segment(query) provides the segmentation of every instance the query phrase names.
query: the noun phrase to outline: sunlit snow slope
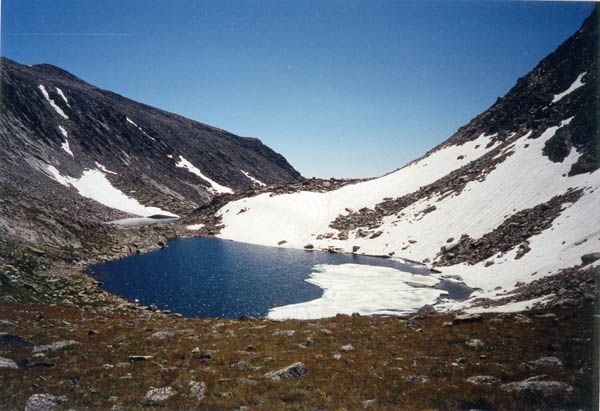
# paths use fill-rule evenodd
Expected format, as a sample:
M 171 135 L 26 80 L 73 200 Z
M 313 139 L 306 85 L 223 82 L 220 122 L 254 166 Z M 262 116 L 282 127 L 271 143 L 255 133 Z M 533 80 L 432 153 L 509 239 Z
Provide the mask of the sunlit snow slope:
M 598 10 L 586 20 L 582 28 L 515 85 L 508 94 L 442 144 L 421 158 L 388 175 L 326 193 L 302 192 L 279 195 L 263 194 L 229 203 L 219 211 L 224 227 L 220 234 L 222 238 L 263 245 L 323 249 L 391 256 L 437 265 L 444 275 L 460 275 L 469 286 L 480 288 L 473 296 L 493 298 L 498 292 L 513 289 L 518 282 L 527 283 L 565 268 L 581 265 L 581 255 L 600 251 L 600 175 L 598 171 L 597 88 L 596 44 Z M 286 307 L 275 310 L 277 318 L 286 315 Z

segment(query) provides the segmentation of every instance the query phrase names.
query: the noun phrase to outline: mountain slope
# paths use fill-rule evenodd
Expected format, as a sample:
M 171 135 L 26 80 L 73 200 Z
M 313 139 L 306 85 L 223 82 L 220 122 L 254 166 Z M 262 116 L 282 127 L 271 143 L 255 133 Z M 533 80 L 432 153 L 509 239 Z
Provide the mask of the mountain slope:
M 44 210 L 92 221 L 100 221 L 125 215 L 182 214 L 209 201 L 216 195 L 246 190 L 257 185 L 298 181 L 300 174 L 281 156 L 254 138 L 246 138 L 133 101 L 111 92 L 99 89 L 54 66 L 46 65 L 25 66 L 1 57 L 0 109 L 0 189 L 5 201 L 0 204 L 0 233 L 18 237 L 25 227 L 30 227 L 25 236 L 33 240 L 39 237 L 35 228 L 40 226 L 28 214 L 47 214 Z M 51 236 L 52 223 L 43 229 Z
M 218 212 L 224 226 L 220 234 L 222 238 L 273 246 L 325 249 L 400 257 L 440 266 L 444 275 L 459 276 L 470 286 L 480 288 L 473 298 L 503 298 L 516 287 L 570 267 L 582 268 L 580 257 L 600 250 L 600 189 L 599 154 L 597 67 L 598 6 L 581 29 L 519 81 L 506 95 L 439 146 L 405 167 L 383 177 L 325 193 L 300 192 L 274 196 L 264 194 L 230 203 Z M 319 309 L 300 305 L 287 311 L 286 315 L 297 317 L 319 317 Z M 417 307 L 433 301 L 409 302 Z

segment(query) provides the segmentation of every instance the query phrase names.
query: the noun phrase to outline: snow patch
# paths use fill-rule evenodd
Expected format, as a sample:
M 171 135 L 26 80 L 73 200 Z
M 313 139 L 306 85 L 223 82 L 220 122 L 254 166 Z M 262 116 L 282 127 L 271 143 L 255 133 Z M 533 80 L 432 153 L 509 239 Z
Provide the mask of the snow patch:
M 275 320 L 294 319 L 315 319 L 331 317 L 339 313 L 350 314 L 357 312 L 363 315 L 403 315 L 414 311 L 426 304 L 433 304 L 440 295 L 446 294 L 446 291 L 430 288 L 440 281 L 430 276 L 417 275 L 401 271 L 394 268 L 354 264 L 342 264 L 340 265 L 316 265 L 307 282 L 321 287 L 324 291 L 322 298 L 306 302 L 278 307 L 269 310 L 268 317 Z
M 240 169 L 240 170 L 247 178 L 251 180 L 254 185 L 262 186 L 266 186 L 266 184 L 255 178 L 245 171 Z
M 148 135 L 145 131 L 134 122 L 130 119 L 127 116 L 125 120 L 137 128 L 140 132 L 153 141 L 155 141 L 155 140 L 152 136 Z
M 553 96 L 552 104 L 553 103 L 555 103 L 559 101 L 563 98 L 571 93 L 585 84 L 586 83 L 582 82 L 582 78 L 588 73 L 586 72 L 582 72 L 584 73 L 579 74 L 576 80 L 564 91 L 560 93 Z
M 108 170 L 106 167 L 101 164 L 97 162 L 95 162 L 96 166 L 101 170 L 106 173 L 117 175 L 118 173 Z
M 186 226 L 186 229 L 189 230 L 196 231 L 202 229 L 204 226 L 205 225 L 200 223 L 198 224 L 194 224 Z
M 138 127 L 138 125 L 130 119 L 127 117 L 126 116 L 126 121 L 135 126 L 136 127 Z
M 81 177 L 75 178 L 61 175 L 59 171 L 52 165 L 47 165 L 46 170 L 51 178 L 65 186 L 72 186 L 84 197 L 94 200 L 103 205 L 129 213 L 145 217 L 157 214 L 167 215 L 177 217 L 175 214 L 168 212 L 156 207 L 148 207 L 141 204 L 135 199 L 127 196 L 121 191 L 114 187 L 101 170 L 95 169 L 88 169 L 84 171 Z
M 216 193 L 233 193 L 233 190 L 231 188 L 221 185 L 215 181 L 211 179 L 205 175 L 196 167 L 190 162 L 180 155 L 176 167 L 183 168 L 187 169 L 191 173 L 196 175 L 210 184 L 212 191 Z
M 56 90 L 59 95 L 67 105 L 70 109 L 70 105 L 65 95 L 61 89 L 57 87 L 55 87 Z
M 41 83 L 38 87 L 42 93 L 45 98 L 58 114 L 65 119 L 69 118 L 63 111 L 54 101 L 49 95 L 47 91 L 44 86 Z
M 544 296 L 528 300 L 516 302 L 512 302 L 504 305 L 488 307 L 474 307 L 463 310 L 468 313 L 488 313 L 492 312 L 501 313 L 510 313 L 524 311 L 532 309 L 536 304 L 542 304 L 552 298 L 552 296 Z
M 65 128 L 59 125 L 59 129 L 65 138 L 65 140 L 62 144 L 61 142 L 61 147 L 62 149 L 73 157 L 74 157 L 74 155 L 70 148 L 69 144 L 67 130 L 66 132 Z

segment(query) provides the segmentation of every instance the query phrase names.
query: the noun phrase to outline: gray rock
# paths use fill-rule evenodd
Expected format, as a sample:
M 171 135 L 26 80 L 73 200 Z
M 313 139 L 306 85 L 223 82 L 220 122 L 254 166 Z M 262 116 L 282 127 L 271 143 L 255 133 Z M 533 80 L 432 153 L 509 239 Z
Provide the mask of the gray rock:
M 532 323 L 532 320 L 526 316 L 522 314 L 516 314 L 514 318 L 514 321 L 518 323 L 525 324 L 527 324 Z
M 340 346 L 340 350 L 346 352 L 353 351 L 355 349 L 351 344 L 347 344 L 341 347 Z
M 18 335 L 10 334 L 4 332 L 0 332 L 0 346 L 11 347 L 17 347 L 26 348 L 33 347 L 33 343 L 27 339 Z
M 531 392 L 540 393 L 544 395 L 549 395 L 569 393 L 574 391 L 573 387 L 563 382 L 553 381 L 522 381 L 520 382 L 515 382 L 501 385 L 500 389 L 507 392 L 524 393 Z
M 410 375 L 405 377 L 404 376 L 405 381 L 410 382 L 425 383 L 429 381 L 430 380 L 428 376 L 420 375 Z
M 76 341 L 72 340 L 62 340 L 64 341 L 59 341 L 54 343 L 36 346 L 33 348 L 33 352 L 36 353 L 47 351 L 53 351 L 66 348 L 71 346 L 78 345 L 80 344 Z
M 485 375 L 479 375 L 477 376 L 473 376 L 466 379 L 466 381 L 472 384 L 478 385 L 485 384 L 490 384 L 495 383 L 499 381 L 499 379 L 493 376 Z
M 166 387 L 151 389 L 147 392 L 144 398 L 144 403 L 151 404 L 160 403 L 165 401 L 177 394 L 177 393 L 172 387 L 168 386 Z
M 376 399 L 367 399 L 369 400 L 364 400 L 362 403 L 363 408 L 366 409 L 372 407 L 370 406 L 375 406 L 376 402 Z
M 283 379 L 299 378 L 307 374 L 308 370 L 302 362 L 297 362 L 288 366 L 278 370 L 269 372 L 264 375 L 265 378 L 275 381 L 279 381 Z
M 175 333 L 174 333 L 170 331 L 157 331 L 148 338 L 153 339 L 159 340 L 171 338 L 175 336 Z
M 526 364 L 528 369 L 547 368 L 551 368 L 562 367 L 562 362 L 556 357 L 542 357 L 534 361 L 530 361 Z
M 586 254 L 581 256 L 581 260 L 584 265 L 586 265 L 596 261 L 600 259 L 600 252 L 593 252 L 595 253 Z
M 482 347 L 485 345 L 481 340 L 477 339 L 472 339 L 470 340 L 465 342 L 466 345 L 473 348 L 477 348 Z
M 193 396 L 197 398 L 198 401 L 202 401 L 204 398 L 206 394 L 207 387 L 205 383 L 204 382 L 200 382 L 190 381 L 190 392 Z
M 272 333 L 273 336 L 286 336 L 290 337 L 294 336 L 295 332 L 295 330 L 277 330 Z
M 29 398 L 25 407 L 25 411 L 49 411 L 53 410 L 62 405 L 68 401 L 67 397 L 63 396 L 56 396 L 49 394 L 34 394 Z
M 15 361 L 12 360 L 7 358 L 1 357 L 0 358 L 0 369 L 5 368 L 14 369 L 18 369 L 18 366 Z
M 136 362 L 151 360 L 152 356 L 142 355 L 129 355 L 128 358 L 129 363 Z
M 455 317 L 452 322 L 454 326 L 455 325 L 465 323 L 479 322 L 483 321 L 483 317 L 479 314 L 460 314 Z

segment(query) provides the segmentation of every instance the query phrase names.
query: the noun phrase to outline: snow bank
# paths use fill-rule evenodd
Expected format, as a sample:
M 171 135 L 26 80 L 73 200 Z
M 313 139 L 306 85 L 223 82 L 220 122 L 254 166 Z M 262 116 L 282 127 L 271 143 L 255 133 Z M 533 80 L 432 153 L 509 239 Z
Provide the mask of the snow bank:
M 517 282 L 530 282 L 580 263 L 580 256 L 600 250 L 600 226 L 594 222 L 600 221 L 600 171 L 568 177 L 568 172 L 580 156 L 574 147 L 561 163 L 552 162 L 542 153 L 543 147 L 558 129 L 572 121 L 568 118 L 558 126 L 548 128 L 539 138 L 528 139 L 529 133 L 514 141 L 508 149 L 514 151 L 481 181 L 469 181 L 461 193 L 441 198 L 422 199 L 402 210 L 402 214 L 385 217 L 381 225 L 373 230 L 383 232 L 376 238 L 360 238 L 355 231 L 350 231 L 348 240 L 316 238 L 319 234 L 336 233 L 329 225 L 339 214 L 348 214 L 346 207 L 356 211 L 363 207 L 371 208 L 385 197 L 397 198 L 434 181 L 490 150 L 485 148 L 488 138 L 484 136 L 462 146 L 447 147 L 392 174 L 373 180 L 348 186 L 326 193 L 303 192 L 273 196 L 268 193 L 230 203 L 219 211 L 225 225 L 219 237 L 250 243 L 275 246 L 280 240 L 287 240 L 283 247 L 302 248 L 309 243 L 318 248 L 337 247 L 349 253 L 357 245 L 360 253 L 382 255 L 393 253 L 397 257 L 418 261 L 433 259 L 450 238 L 457 240 L 464 234 L 476 239 L 492 231 L 516 212 L 532 208 L 572 189 L 585 188 L 583 196 L 574 204 L 567 204 L 549 229 L 529 239 L 531 251 L 516 261 L 517 247 L 507 253 L 488 258 L 494 265 L 485 267 L 486 260 L 474 265 L 460 264 L 440 268 L 444 274 L 459 275 L 469 287 L 482 289 L 472 297 L 501 298 L 498 294 L 514 289 Z M 451 302 L 446 307 L 467 308 L 470 303 Z M 436 209 L 425 214 L 421 211 L 434 205 Z
M 196 175 L 210 184 L 212 191 L 216 193 L 233 193 L 233 190 L 231 188 L 221 185 L 215 181 L 211 179 L 205 175 L 196 167 L 190 162 L 180 155 L 179 160 L 176 164 L 176 167 L 183 168 Z
M 306 281 L 322 288 L 324 292 L 321 298 L 306 302 L 278 307 L 269 310 L 268 317 L 275 320 L 292 319 L 314 319 L 332 317 L 339 313 L 350 314 L 357 312 L 363 315 L 383 314 L 388 315 L 401 315 L 415 311 L 424 305 L 434 303 L 438 297 L 446 292 L 441 290 L 430 288 L 440 281 L 432 277 L 412 274 L 392 268 L 386 267 L 352 264 L 342 264 L 340 265 L 316 265 L 313 272 Z
M 564 91 L 560 93 L 553 96 L 552 104 L 553 103 L 555 103 L 559 101 L 563 98 L 571 93 L 585 84 L 585 83 L 582 82 L 582 78 L 588 73 L 584 72 L 580 74 L 579 75 L 575 81 Z
M 46 169 L 50 176 L 59 183 L 65 186 L 72 186 L 84 197 L 89 198 L 109 207 L 133 214 L 145 217 L 155 214 L 162 214 L 177 217 L 175 214 L 168 212 L 156 207 L 148 207 L 141 204 L 134 198 L 129 197 L 112 185 L 103 172 L 97 169 L 91 169 L 85 170 L 80 178 L 75 178 L 61 175 L 59 171 L 54 166 L 48 165 Z
M 155 141 L 155 139 L 151 136 L 147 134 L 144 130 L 133 121 L 130 118 L 126 117 L 126 121 L 136 127 L 140 132 L 153 141 Z
M 488 152 L 494 146 L 486 147 L 490 140 L 489 136 L 482 135 L 477 139 L 460 146 L 450 146 L 436 152 L 421 160 L 380 178 L 361 183 L 345 186 L 337 190 L 324 193 L 310 192 L 299 192 L 272 197 L 267 193 L 229 203 L 219 211 L 225 226 L 220 235 L 221 238 L 263 245 L 276 245 L 281 240 L 287 240 L 286 247 L 301 248 L 309 242 L 315 244 L 314 234 L 333 231 L 327 226 L 340 214 L 347 214 L 346 208 L 357 210 L 363 207 L 373 207 L 387 197 L 399 197 L 417 190 L 422 186 L 431 183 Z M 352 243 L 346 243 L 346 249 L 351 249 Z M 246 212 L 238 213 L 245 208 Z
M 69 118 L 64 112 L 54 101 L 49 95 L 47 91 L 44 86 L 40 84 L 38 87 L 42 93 L 45 98 L 58 114 L 65 119 Z
M 247 178 L 251 180 L 254 185 L 262 186 L 266 186 L 266 184 L 255 178 L 245 171 L 240 169 L 240 170 Z
M 199 230 L 204 227 L 204 224 L 193 224 L 191 225 L 186 226 L 187 231 L 188 230 L 190 230 L 194 231 Z
M 58 126 L 61 132 L 65 138 L 65 140 L 62 144 L 61 142 L 61 148 L 66 152 L 72 156 L 74 157 L 74 155 L 70 148 L 68 138 L 67 139 L 68 135 L 67 132 L 64 127 L 60 126 Z
M 70 106 L 70 105 L 67 99 L 67 98 L 61 89 L 57 87 L 55 87 L 56 90 L 59 95 L 67 105 L 69 108 Z
M 501 313 L 510 313 L 524 311 L 531 309 L 537 304 L 542 304 L 547 301 L 552 297 L 550 296 L 542 296 L 534 299 L 516 302 L 509 303 L 504 305 L 488 307 L 477 307 L 469 308 L 463 311 L 470 313 L 488 313 L 492 312 Z

